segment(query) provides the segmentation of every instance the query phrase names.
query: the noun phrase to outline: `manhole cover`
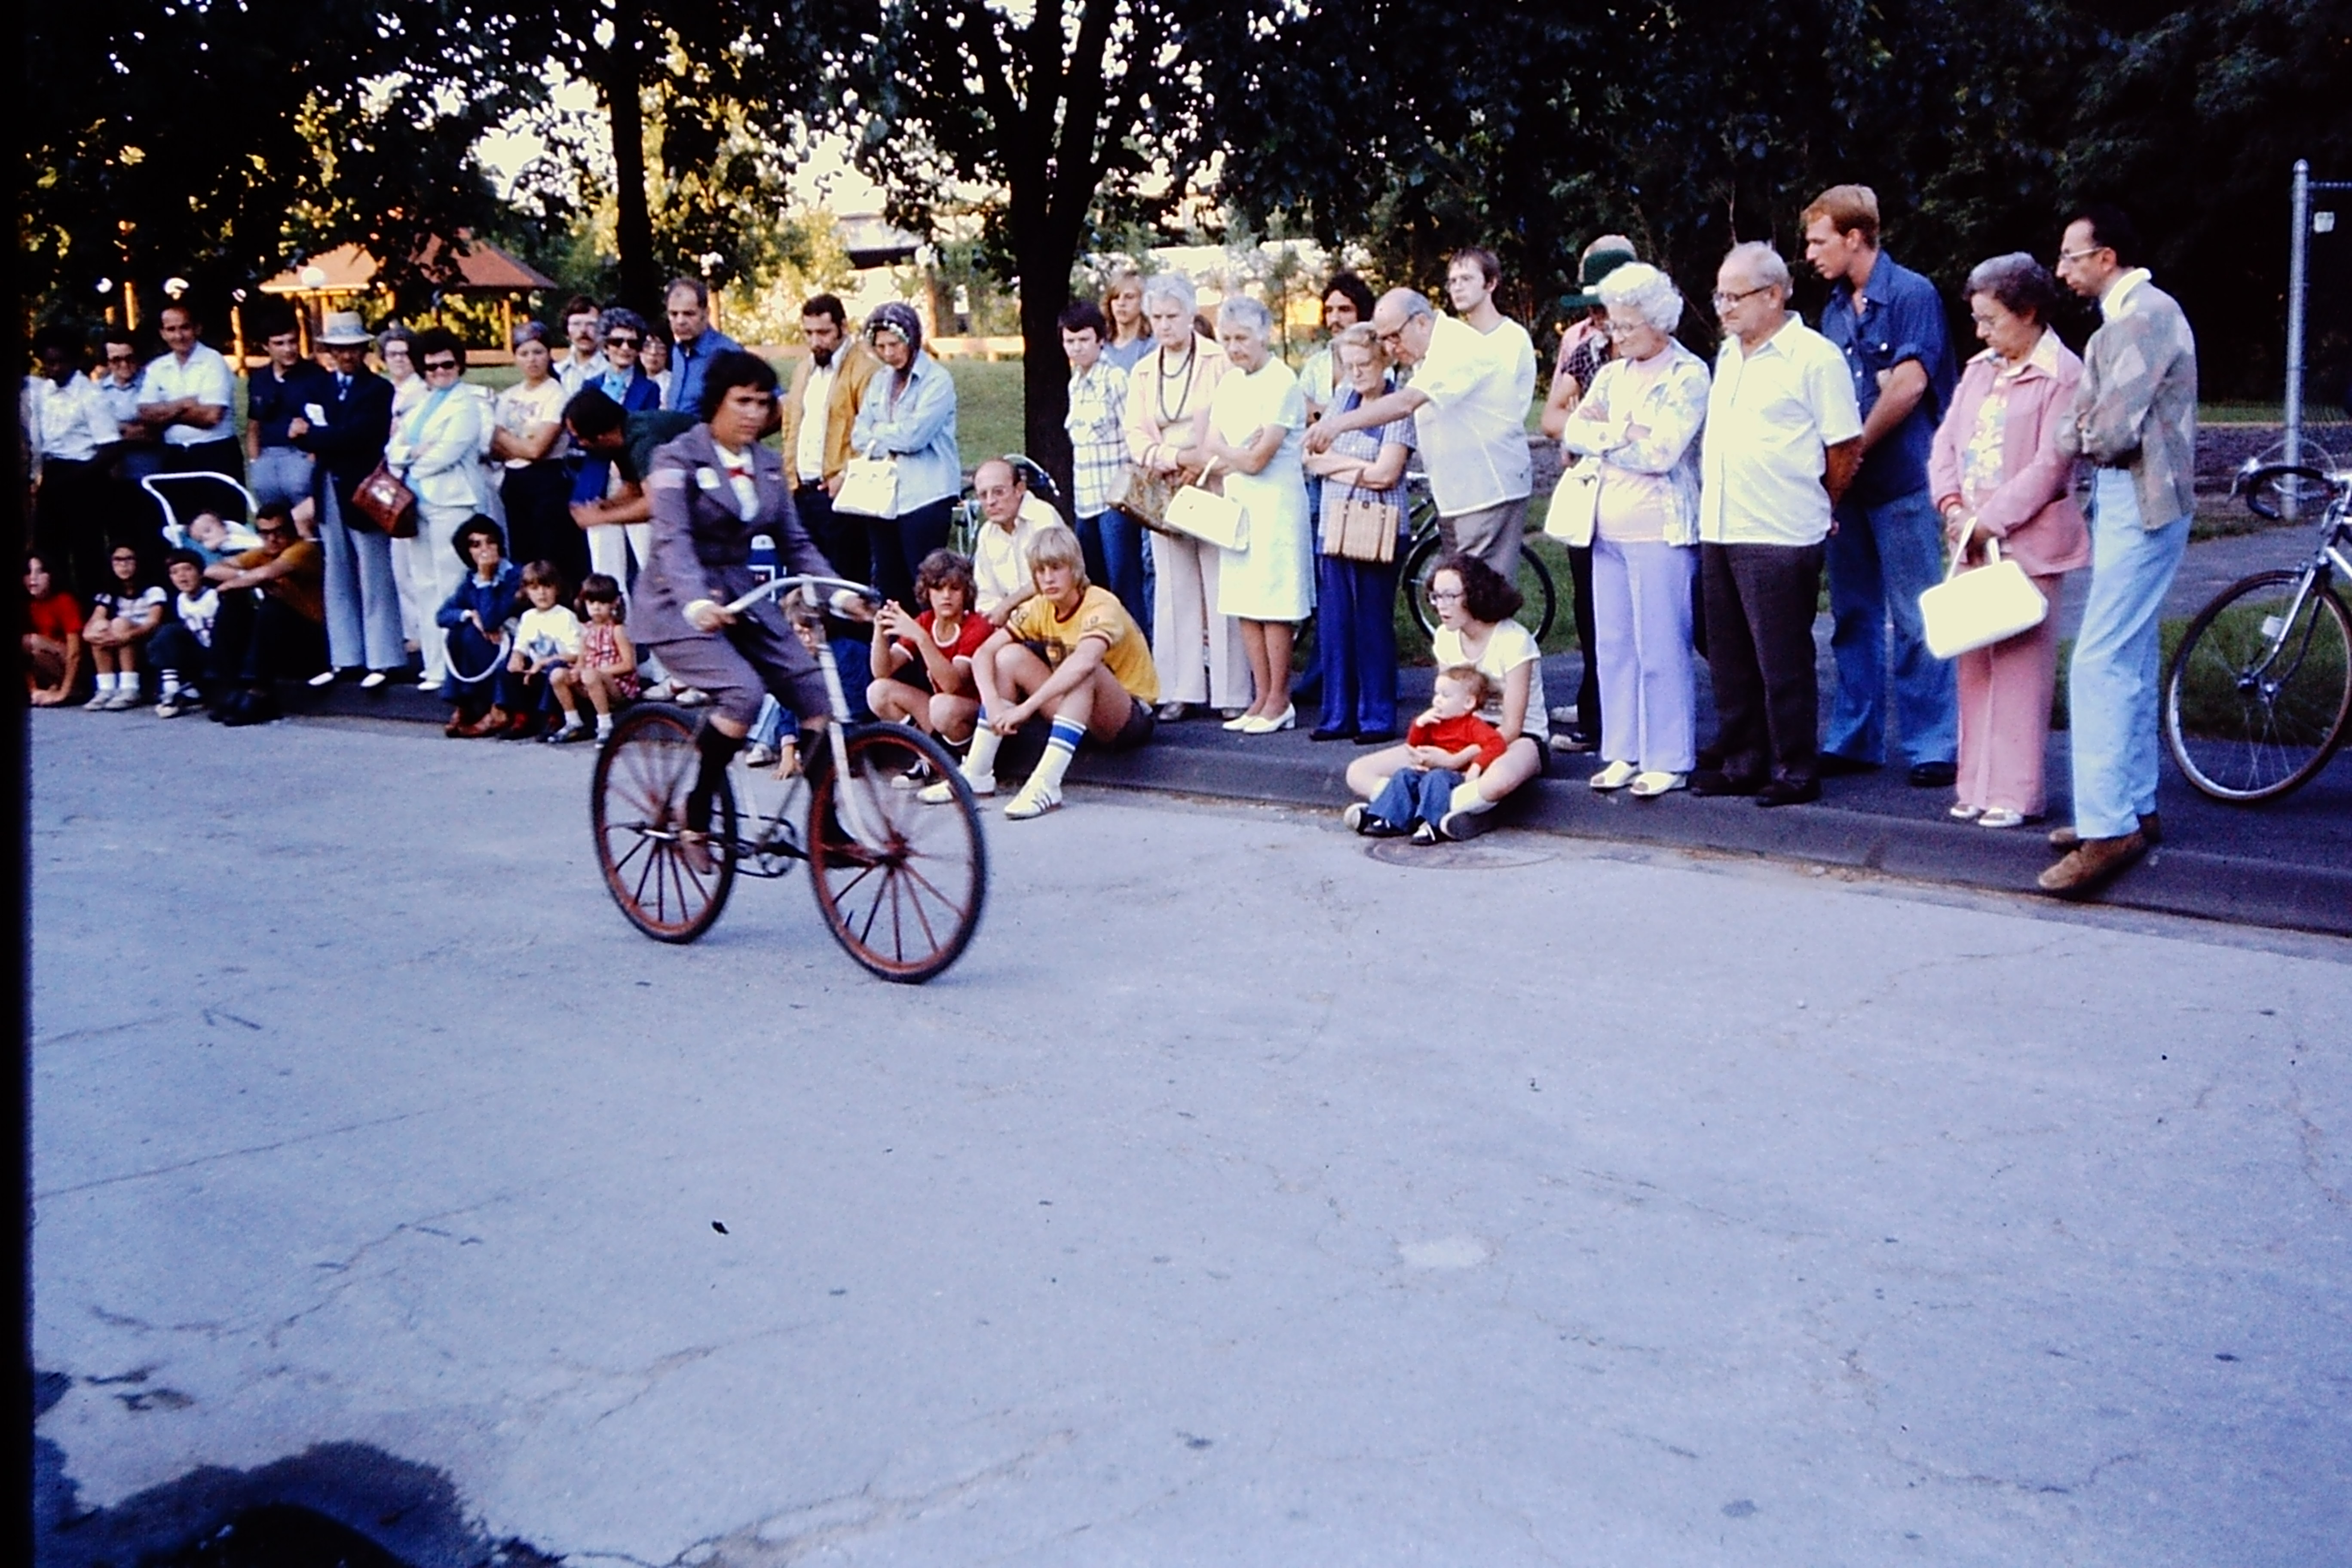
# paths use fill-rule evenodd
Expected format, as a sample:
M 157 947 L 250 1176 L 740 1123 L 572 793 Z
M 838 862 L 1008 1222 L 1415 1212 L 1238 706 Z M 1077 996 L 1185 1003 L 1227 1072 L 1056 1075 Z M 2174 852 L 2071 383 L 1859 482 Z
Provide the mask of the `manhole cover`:
M 1370 858 L 1388 864 L 1416 868 L 1476 870 L 1499 870 L 1542 864 L 1556 858 L 1555 854 L 1529 846 L 1489 840 L 1415 845 L 1406 838 L 1374 840 L 1364 850 Z

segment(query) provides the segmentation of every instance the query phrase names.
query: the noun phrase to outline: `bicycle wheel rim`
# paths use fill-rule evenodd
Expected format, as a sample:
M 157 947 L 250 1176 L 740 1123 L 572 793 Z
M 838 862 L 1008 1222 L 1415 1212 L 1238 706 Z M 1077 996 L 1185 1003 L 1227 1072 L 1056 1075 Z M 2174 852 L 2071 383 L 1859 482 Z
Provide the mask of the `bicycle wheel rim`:
M 2352 715 L 2352 616 L 2324 584 L 2315 582 L 2290 621 L 2286 613 L 2305 577 L 2299 573 L 2278 571 L 2242 580 L 2210 603 L 2193 622 L 2172 662 L 2165 690 L 2165 733 L 2176 763 L 2195 788 L 2212 798 L 2235 803 L 2259 802 L 2285 795 L 2319 773 L 2341 742 L 2347 715 Z
M 807 830 L 812 890 L 828 928 L 851 957 L 873 973 L 892 982 L 919 984 L 947 970 L 970 944 L 984 907 L 988 878 L 986 847 L 976 804 L 947 750 L 929 737 L 903 726 L 880 724 L 855 728 L 845 737 L 851 782 L 884 847 L 880 854 L 869 853 L 845 829 L 842 774 L 828 765 L 813 782 Z M 915 790 L 892 787 L 891 779 L 919 764 L 952 788 L 949 803 L 934 805 L 920 802 Z
M 706 932 L 722 910 L 733 883 L 737 815 L 731 787 L 723 781 L 713 800 L 707 850 L 698 858 L 674 837 L 685 822 L 687 800 L 700 764 L 693 719 L 676 710 L 651 707 L 626 715 L 600 751 L 592 779 L 592 831 L 601 872 L 616 906 L 639 931 L 657 941 L 689 943 Z

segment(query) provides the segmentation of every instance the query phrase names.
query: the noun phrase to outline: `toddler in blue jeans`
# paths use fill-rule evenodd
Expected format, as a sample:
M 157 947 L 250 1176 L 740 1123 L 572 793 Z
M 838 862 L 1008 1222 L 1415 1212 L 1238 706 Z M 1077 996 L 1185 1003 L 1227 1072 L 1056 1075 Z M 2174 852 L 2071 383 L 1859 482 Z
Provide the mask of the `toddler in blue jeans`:
M 1411 760 L 1390 777 L 1371 802 L 1350 805 L 1342 815 L 1349 828 L 1373 838 L 1410 836 L 1416 844 L 1434 843 L 1455 787 L 1475 778 L 1502 756 L 1507 746 L 1499 731 L 1477 714 L 1490 689 L 1485 675 L 1473 666 L 1456 666 L 1442 671 L 1436 679 L 1431 706 L 1412 722 L 1406 737 Z

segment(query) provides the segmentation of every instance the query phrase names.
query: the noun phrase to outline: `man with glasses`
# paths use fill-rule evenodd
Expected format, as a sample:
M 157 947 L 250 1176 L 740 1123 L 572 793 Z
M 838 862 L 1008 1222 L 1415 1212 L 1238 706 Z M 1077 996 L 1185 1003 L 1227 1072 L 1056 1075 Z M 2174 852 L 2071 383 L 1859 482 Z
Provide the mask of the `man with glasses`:
M 1913 787 L 1949 788 L 1956 776 L 1958 711 L 1954 668 L 1927 651 L 1917 599 L 1943 576 L 1942 528 L 1927 487 L 1927 464 L 1936 427 L 1948 405 L 1958 376 L 1941 302 L 1928 279 L 1899 265 L 1880 247 L 1878 201 L 1870 187 L 1847 184 L 1824 191 L 1803 212 L 1807 259 L 1832 286 L 1821 332 L 1843 353 L 1863 416 L 1861 468 L 1838 507 L 1826 553 L 1837 681 L 1820 765 L 1823 773 L 1856 773 L 1879 767 L 1887 749 L 1887 689 Z
M 1734 247 L 1720 267 L 1714 300 L 1725 333 L 1710 390 L 1702 452 L 1699 526 L 1706 621 L 1718 727 L 1712 763 L 1692 773 L 1688 785 L 1695 795 L 1752 795 L 1759 806 L 1779 806 L 1818 799 L 1818 695 L 1812 622 L 1832 510 L 1859 468 L 1862 419 L 1843 354 L 1789 311 L 1790 274 L 1784 260 L 1768 245 L 1753 242 Z
M 603 313 L 604 372 L 587 384 L 622 411 L 623 420 L 660 408 L 661 389 L 642 368 L 640 358 L 648 331 L 647 322 L 633 310 L 616 307 Z M 650 537 L 643 526 L 630 528 L 595 527 L 587 529 L 587 546 L 591 570 L 611 575 L 626 589 L 633 578 L 629 564 L 633 547 L 640 567 L 650 547 Z M 573 508 L 598 508 L 619 498 L 625 482 L 608 458 L 583 447 L 571 497 Z
M 275 501 L 257 510 L 256 526 L 261 546 L 208 568 L 204 575 L 219 590 L 219 609 L 207 660 L 206 689 L 214 720 L 231 725 L 260 724 L 279 716 L 271 684 L 276 678 L 302 678 L 326 666 L 324 557 L 319 543 L 299 538 L 288 506 Z
M 565 352 L 554 357 L 553 373 L 568 397 L 597 383 L 609 367 L 600 350 L 604 313 L 593 300 L 577 294 L 565 302 L 561 318 L 566 346 Z
M 1307 449 L 1324 452 L 1341 432 L 1379 426 L 1412 415 L 1447 552 L 1475 554 L 1508 580 L 1515 578 L 1532 480 L 1532 463 L 1524 426 L 1537 374 L 1532 344 L 1524 329 L 1494 308 L 1490 254 L 1465 250 L 1449 268 L 1449 292 L 1457 304 L 1471 302 L 1463 319 L 1439 317 L 1424 296 L 1407 289 L 1391 289 L 1378 301 L 1371 320 L 1377 338 L 1394 362 L 1414 368 L 1411 384 L 1339 414 L 1326 413 L 1307 433 Z
M 212 472 L 241 479 L 242 467 L 234 416 L 234 377 L 225 357 L 200 340 L 201 326 L 190 307 L 174 302 L 158 313 L 158 330 L 168 350 L 147 365 L 141 383 L 139 416 L 142 423 L 161 431 L 168 470 L 182 473 Z
M 2090 514 L 2094 574 L 2073 657 L 2069 686 L 2073 824 L 2052 833 L 2052 845 L 2068 853 L 2038 879 L 2042 889 L 2064 897 L 2087 897 L 2140 858 L 2158 837 L 2159 612 L 2185 551 L 2194 509 L 2197 376 L 2194 336 L 2178 302 L 2153 285 L 2129 218 L 2114 207 L 2095 204 L 2081 210 L 2063 230 L 2056 273 L 2076 294 L 2097 300 L 2103 323 L 2084 347 L 2084 371 L 2069 417 L 2059 423 L 2058 449 L 2094 464 Z

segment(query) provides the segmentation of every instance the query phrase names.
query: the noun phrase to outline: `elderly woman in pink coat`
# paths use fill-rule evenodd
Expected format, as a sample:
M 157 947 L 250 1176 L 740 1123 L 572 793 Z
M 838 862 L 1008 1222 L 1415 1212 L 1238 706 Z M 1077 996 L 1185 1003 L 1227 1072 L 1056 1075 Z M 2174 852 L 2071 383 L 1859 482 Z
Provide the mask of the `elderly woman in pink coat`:
M 2044 763 L 2057 657 L 2057 604 L 2064 574 L 2089 563 L 2085 521 L 2071 495 L 2072 461 L 2059 453 L 2055 437 L 2070 408 L 2084 365 L 2047 325 L 2060 295 L 2053 276 L 2029 255 L 2015 252 L 1984 261 L 1971 272 L 1966 287 L 1977 335 L 1989 347 L 1967 364 L 1949 410 L 1935 435 L 1928 478 L 1950 543 L 1981 562 L 1995 540 L 2002 558 L 2016 562 L 2053 608 L 2038 626 L 1959 658 L 1958 663 L 1960 738 L 1954 818 L 1990 828 L 2011 828 L 2040 816 L 2044 807 Z

